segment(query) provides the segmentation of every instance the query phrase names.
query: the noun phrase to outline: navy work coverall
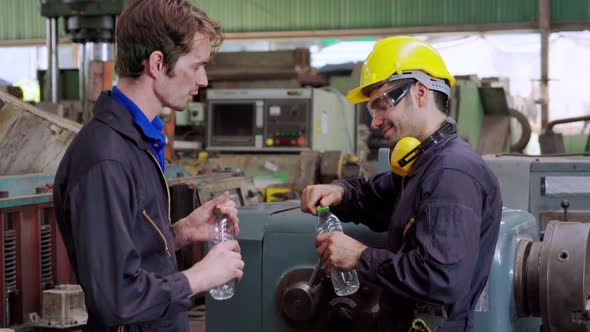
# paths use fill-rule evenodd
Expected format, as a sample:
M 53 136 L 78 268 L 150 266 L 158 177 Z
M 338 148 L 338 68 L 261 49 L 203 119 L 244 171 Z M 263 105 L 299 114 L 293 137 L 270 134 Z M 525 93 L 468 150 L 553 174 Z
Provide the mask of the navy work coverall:
M 110 92 L 103 92 L 94 107 L 95 117 L 82 128 L 68 149 L 59 167 L 54 184 L 54 203 L 57 220 L 75 272 L 84 291 L 89 316 L 86 330 L 93 331 L 117 330 L 124 324 L 124 331 L 188 331 L 187 311 L 191 306 L 191 291 L 187 278 L 178 270 L 173 245 L 173 229 L 169 218 L 170 206 L 164 175 L 146 140 L 135 125 L 129 112 L 111 97 Z
M 502 207 L 499 185 L 495 176 L 482 159 L 467 143 L 453 134 L 446 137 L 428 150 L 418 159 L 412 171 L 405 179 L 390 172 L 381 173 L 366 181 L 360 178 L 335 182 L 345 188 L 342 202 L 333 208 L 333 212 L 347 221 L 364 224 L 376 231 L 388 231 L 388 245 L 387 249 L 367 248 L 361 255 L 358 270 L 364 278 L 383 287 L 378 325 L 380 331 L 408 331 L 416 303 L 443 304 L 449 317 L 438 331 L 473 331 L 473 312 L 479 297 L 486 284 L 499 232 Z

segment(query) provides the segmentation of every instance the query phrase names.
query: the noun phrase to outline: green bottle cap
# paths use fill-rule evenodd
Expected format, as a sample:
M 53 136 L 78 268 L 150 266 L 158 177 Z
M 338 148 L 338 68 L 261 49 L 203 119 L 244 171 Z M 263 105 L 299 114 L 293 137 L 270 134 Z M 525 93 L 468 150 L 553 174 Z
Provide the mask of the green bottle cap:
M 218 217 L 222 217 L 223 215 L 223 214 L 220 210 L 219 208 L 215 208 L 213 211 L 214 216 L 220 218 Z
M 316 207 L 316 212 L 318 213 L 325 212 L 329 212 L 330 210 L 329 206 L 321 206 L 321 205 Z

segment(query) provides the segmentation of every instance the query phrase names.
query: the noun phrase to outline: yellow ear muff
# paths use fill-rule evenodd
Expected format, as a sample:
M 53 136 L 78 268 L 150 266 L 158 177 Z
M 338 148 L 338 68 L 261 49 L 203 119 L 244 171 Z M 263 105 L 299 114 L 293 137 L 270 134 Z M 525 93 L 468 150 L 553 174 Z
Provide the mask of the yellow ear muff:
M 417 148 L 411 155 L 406 155 L 409 153 L 421 144 L 419 140 L 413 137 L 405 137 L 400 139 L 392 150 L 390 150 L 389 159 L 389 166 L 392 171 L 396 174 L 401 176 L 405 176 L 409 174 L 416 160 L 414 157 L 414 155 L 420 152 Z M 412 160 L 403 166 L 402 167 L 399 162 L 403 159 Z

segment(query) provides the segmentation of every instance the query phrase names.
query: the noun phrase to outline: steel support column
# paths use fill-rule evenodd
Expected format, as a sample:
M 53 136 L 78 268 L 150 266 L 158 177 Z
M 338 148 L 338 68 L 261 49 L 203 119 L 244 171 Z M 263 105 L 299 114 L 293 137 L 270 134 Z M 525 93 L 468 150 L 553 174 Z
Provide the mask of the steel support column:
M 549 81 L 549 39 L 551 31 L 551 0 L 539 0 L 539 29 L 541 37 L 541 69 L 539 102 L 541 106 L 541 125 L 543 129 L 546 126 L 549 120 L 549 89 L 548 85 Z
M 46 95 L 45 99 L 54 103 L 58 103 L 58 79 L 59 75 L 58 54 L 58 17 L 48 17 L 46 20 L 46 42 L 48 58 L 48 65 L 46 78 L 50 81 L 46 86 L 50 88 Z

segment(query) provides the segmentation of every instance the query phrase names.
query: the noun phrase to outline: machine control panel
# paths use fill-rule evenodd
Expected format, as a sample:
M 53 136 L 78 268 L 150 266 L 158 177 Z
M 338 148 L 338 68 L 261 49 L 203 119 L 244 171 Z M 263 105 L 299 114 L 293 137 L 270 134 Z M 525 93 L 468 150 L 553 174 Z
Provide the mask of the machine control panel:
M 309 115 L 307 110 L 309 106 L 307 101 L 272 101 L 266 104 L 265 113 L 265 121 L 266 125 L 264 131 L 265 142 L 267 146 L 284 147 L 308 147 L 308 131 Z
M 212 89 L 207 91 L 207 150 L 239 152 L 243 151 L 258 152 L 262 151 L 275 152 L 298 152 L 310 150 L 326 151 L 333 150 L 351 151 L 356 143 L 355 112 L 353 106 L 347 102 L 339 92 L 326 89 L 307 89 Z

